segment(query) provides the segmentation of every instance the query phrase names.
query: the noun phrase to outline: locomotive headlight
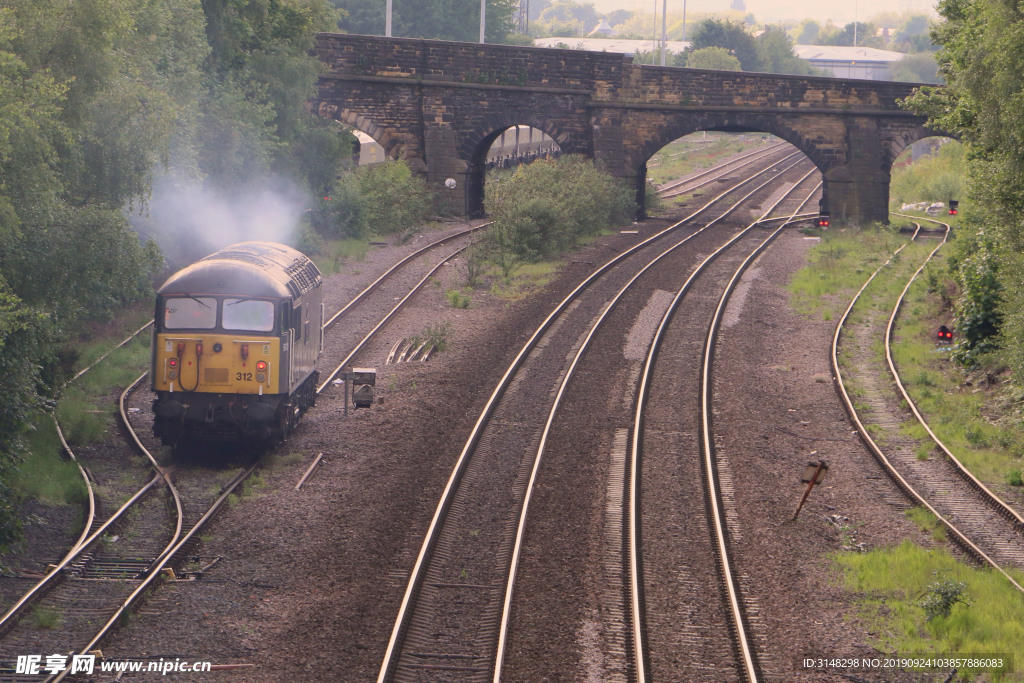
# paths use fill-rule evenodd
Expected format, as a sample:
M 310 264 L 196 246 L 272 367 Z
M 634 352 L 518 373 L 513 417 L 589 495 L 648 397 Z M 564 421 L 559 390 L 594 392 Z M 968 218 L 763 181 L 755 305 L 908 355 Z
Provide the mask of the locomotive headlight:
M 168 377 L 170 380 L 174 380 L 178 378 L 178 373 L 176 370 L 172 370 L 168 372 Z

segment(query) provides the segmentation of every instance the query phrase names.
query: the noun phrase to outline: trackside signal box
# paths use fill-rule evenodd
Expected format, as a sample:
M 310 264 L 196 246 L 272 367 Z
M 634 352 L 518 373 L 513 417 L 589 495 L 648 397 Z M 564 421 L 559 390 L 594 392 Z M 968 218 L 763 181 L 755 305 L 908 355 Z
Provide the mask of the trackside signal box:
M 948 211 L 949 215 L 958 215 L 958 200 L 949 200 L 948 205 L 949 209 Z
M 375 368 L 352 368 L 350 375 L 352 383 L 352 397 L 353 403 L 356 408 L 363 408 L 372 406 L 374 397 L 374 391 L 376 372 Z

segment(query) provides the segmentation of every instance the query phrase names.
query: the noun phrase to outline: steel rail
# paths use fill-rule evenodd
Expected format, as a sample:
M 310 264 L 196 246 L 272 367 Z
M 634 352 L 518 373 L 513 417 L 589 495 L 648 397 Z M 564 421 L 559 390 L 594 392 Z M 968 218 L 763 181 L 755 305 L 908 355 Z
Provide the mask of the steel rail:
M 738 281 L 748 267 L 787 226 L 784 222 L 764 240 L 743 262 L 735 272 L 722 295 L 710 325 L 704 350 L 701 377 L 701 425 L 706 481 L 714 526 L 720 564 L 726 586 L 737 639 L 743 662 L 743 670 L 751 683 L 757 683 L 760 667 L 744 623 L 745 614 L 731 563 L 729 559 L 727 523 L 725 519 L 725 512 L 719 501 L 720 486 L 718 481 L 717 460 L 713 439 L 711 398 L 714 349 L 725 308 Z M 804 201 L 799 208 L 803 207 L 818 188 L 820 183 Z
M 919 493 L 902 476 L 868 432 L 860 418 L 847 391 L 838 359 L 838 344 L 844 324 L 862 294 L 882 269 L 886 267 L 901 250 L 911 242 L 907 242 L 893 253 L 868 279 L 853 298 L 836 325 L 831 348 L 831 360 L 834 373 L 834 383 L 844 407 L 857 429 L 857 433 L 875 458 L 899 489 L 913 502 L 927 509 L 951 533 L 958 544 L 969 554 L 1000 572 L 1018 591 L 1024 593 L 1024 588 L 997 563 L 969 539 L 960 530 L 944 517 Z M 920 229 L 919 225 L 910 241 L 915 239 Z
M 634 417 L 632 444 L 632 458 L 630 468 L 630 513 L 628 539 L 631 550 L 630 575 L 630 590 L 636 597 L 642 594 L 642 580 L 638 549 L 640 535 L 639 488 L 644 416 L 644 409 L 652 380 L 653 370 L 663 338 L 679 304 L 699 274 L 699 269 L 691 274 L 678 291 L 664 314 L 652 339 L 640 378 L 638 393 L 637 410 Z M 634 633 L 634 659 L 638 662 L 644 662 L 646 649 L 644 643 L 635 636 L 643 633 L 643 612 L 641 603 L 636 598 L 631 605 L 631 617 Z M 701 268 L 719 255 L 762 221 L 758 221 L 739 233 L 712 254 L 701 264 Z M 648 680 L 644 669 L 638 669 L 638 680 L 644 682 Z M 715 488 L 708 493 L 713 496 Z
M 315 393 L 320 394 L 366 344 L 408 301 L 438 270 L 453 258 L 469 247 L 467 246 L 458 249 L 450 254 L 431 269 L 373 328 L 338 365 L 318 387 Z
M 702 228 L 667 248 L 639 270 L 606 305 L 601 313 L 594 321 L 561 380 L 542 433 L 526 488 L 510 564 L 511 570 L 506 584 L 493 679 L 494 683 L 500 682 L 516 576 L 522 545 L 524 539 L 529 506 L 548 438 L 564 395 L 576 369 L 594 336 L 621 299 L 643 275 L 669 255 L 712 226 L 728 217 L 743 202 L 775 180 L 771 179 L 752 190 L 724 213 L 714 219 Z M 635 663 L 639 681 L 646 681 L 641 628 L 635 618 L 633 624 L 634 643 L 641 643 L 634 651 Z M 631 591 L 635 604 L 640 593 L 637 586 L 631 581 Z M 787 198 L 783 196 L 763 214 L 767 214 Z M 698 272 L 710 261 L 710 257 L 697 267 Z M 634 566 L 634 552 L 630 552 L 630 567 Z M 631 551 L 637 550 L 635 544 L 630 543 Z M 797 184 L 810 175 L 812 171 L 799 180 Z
M 358 294 L 347 304 L 324 323 L 323 329 L 330 327 L 350 308 L 361 300 L 384 280 L 408 262 L 440 245 L 471 234 L 491 226 L 494 222 L 488 222 L 480 225 L 440 239 L 410 254 L 392 266 Z
M 780 142 L 765 148 L 761 148 L 739 157 L 732 160 L 723 162 L 685 178 L 677 180 L 658 188 L 657 191 L 659 194 L 666 193 L 693 182 L 713 173 L 715 173 L 735 164 L 739 165 L 725 172 L 737 171 L 747 165 L 738 163 L 751 158 L 749 157 L 763 158 L 772 152 L 777 150 L 785 144 L 784 142 Z
M 658 191 L 659 196 L 663 199 L 668 199 L 690 193 L 708 185 L 721 178 L 751 165 L 768 157 L 782 147 L 782 143 L 767 150 L 758 150 L 758 157 L 751 159 L 731 168 L 725 168 L 734 162 L 728 162 L 716 167 L 714 167 L 690 180 L 682 182 L 670 188 Z M 715 171 L 717 174 L 690 187 L 679 189 L 690 182 Z
M 936 220 L 926 219 L 918 219 L 930 221 L 946 228 L 941 242 L 930 254 L 910 279 L 899 297 L 886 327 L 885 342 L 887 364 L 898 389 L 914 415 L 933 441 L 945 454 L 961 476 L 994 506 L 995 510 L 1015 524 L 1020 531 L 1024 526 L 1024 518 L 973 475 L 938 437 L 931 428 L 904 386 L 891 352 L 893 330 L 896 318 L 904 300 L 912 284 L 942 246 L 946 244 L 951 229 L 949 225 Z M 894 212 L 894 215 L 909 218 L 916 217 Z
M 177 525 L 171 541 L 158 557 L 163 556 L 180 535 L 183 516 L 180 499 L 176 489 L 166 476 L 171 471 L 160 467 L 151 454 L 141 443 L 128 421 L 125 405 L 125 399 L 149 373 L 144 373 L 122 392 L 119 401 L 119 413 L 124 426 L 138 448 L 150 461 L 156 473 L 152 479 L 135 493 L 113 513 L 94 531 L 90 532 L 92 521 L 85 525 L 85 532 L 80 540 L 63 559 L 54 566 L 50 571 L 19 598 L 0 619 L 0 633 L 12 626 L 14 618 L 29 604 L 60 577 L 68 565 L 82 554 L 132 507 L 148 493 L 162 479 L 170 489 L 177 508 Z
M 104 353 L 98 358 L 77 373 L 65 383 L 65 386 L 78 379 L 90 370 L 107 358 L 110 354 L 126 345 L 136 338 L 143 331 L 152 326 L 154 321 L 150 320 L 118 344 Z
M 87 644 L 77 652 L 81 655 L 88 654 L 109 632 L 121 617 L 150 586 L 160 576 L 162 571 L 176 554 L 189 543 L 195 534 L 200 531 L 219 509 L 227 498 L 255 471 L 259 463 L 255 463 L 234 478 L 224 489 L 221 494 L 196 523 L 160 560 L 156 567 L 147 575 L 130 595 L 122 603 L 114 613 Z M 70 669 L 66 669 L 59 674 L 46 679 L 46 683 L 59 683 L 69 674 Z
M 126 408 L 126 399 L 141 383 L 149 375 L 148 371 L 143 373 L 127 388 L 123 391 L 119 398 L 119 410 L 122 423 L 138 450 L 144 454 L 158 474 L 164 481 L 175 502 L 177 519 L 175 531 L 166 547 L 149 566 L 146 571 L 152 572 L 160 559 L 167 554 L 181 535 L 184 517 L 183 509 L 178 490 L 151 453 L 142 443 L 129 421 Z
M 386 650 L 377 681 L 385 683 L 391 670 L 397 665 L 397 651 L 411 613 L 411 606 L 419 592 L 426 566 L 456 490 L 468 464 L 470 454 L 474 449 L 486 424 L 512 379 L 543 335 L 580 294 L 615 265 L 664 236 L 674 231 L 705 212 L 727 195 L 752 182 L 760 173 L 741 182 L 717 196 L 681 220 L 620 253 L 595 270 L 580 283 L 559 303 L 536 329 L 525 343 L 500 379 L 478 417 L 447 481 L 438 505 L 429 525 L 412 570 Z M 788 159 L 801 153 L 795 152 L 761 172 L 766 173 Z

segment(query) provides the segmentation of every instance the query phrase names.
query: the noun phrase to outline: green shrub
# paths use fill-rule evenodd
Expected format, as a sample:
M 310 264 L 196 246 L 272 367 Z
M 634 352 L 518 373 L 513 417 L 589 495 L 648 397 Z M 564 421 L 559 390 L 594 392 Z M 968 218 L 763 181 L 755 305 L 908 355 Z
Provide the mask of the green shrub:
M 953 606 L 959 603 L 969 607 L 970 603 L 965 594 L 966 586 L 963 582 L 951 580 L 942 580 L 928 586 L 926 597 L 918 603 L 924 609 L 927 622 L 939 617 L 948 617 L 951 613 Z
M 526 166 L 519 167 L 511 177 L 493 185 L 487 199 L 487 210 L 494 218 L 495 224 L 488 237 L 491 259 L 501 267 L 506 278 L 520 264 L 558 256 L 576 247 L 581 238 L 599 233 L 625 221 L 631 216 L 635 207 L 632 189 L 603 171 L 592 161 L 575 154 L 555 160 L 540 160 Z
M 323 235 L 329 238 L 357 238 L 372 235 L 386 235 L 415 232 L 430 214 L 433 204 L 430 193 L 424 180 L 414 175 L 408 165 L 402 161 L 387 161 L 381 164 L 361 167 L 342 175 L 312 212 L 312 225 Z
M 950 142 L 941 146 L 936 153 L 921 158 L 909 165 L 902 165 L 899 159 L 893 168 L 890 195 L 893 202 L 897 204 L 919 202 L 945 201 L 963 196 L 964 192 L 963 179 L 966 173 L 964 146 L 957 142 Z

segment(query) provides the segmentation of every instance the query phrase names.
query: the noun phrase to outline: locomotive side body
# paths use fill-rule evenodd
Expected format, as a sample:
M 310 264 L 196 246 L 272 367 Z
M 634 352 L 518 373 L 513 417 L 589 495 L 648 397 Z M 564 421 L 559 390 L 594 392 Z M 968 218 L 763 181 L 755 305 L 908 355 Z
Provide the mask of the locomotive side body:
M 281 440 L 296 425 L 301 414 L 316 401 L 317 365 L 322 348 L 322 276 L 309 258 L 287 246 L 266 242 L 248 242 L 230 246 L 189 266 L 170 277 L 157 293 L 150 385 L 157 396 L 153 403 L 155 435 L 168 444 L 177 444 L 191 438 L 209 440 L 252 438 L 264 441 Z

